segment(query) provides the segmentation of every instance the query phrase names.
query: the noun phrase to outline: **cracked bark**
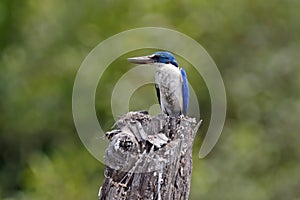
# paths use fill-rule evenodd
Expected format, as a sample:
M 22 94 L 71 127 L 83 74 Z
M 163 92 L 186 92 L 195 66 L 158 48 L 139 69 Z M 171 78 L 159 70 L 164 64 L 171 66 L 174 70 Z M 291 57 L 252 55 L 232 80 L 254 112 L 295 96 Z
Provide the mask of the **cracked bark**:
M 202 121 L 197 123 L 195 119 L 182 116 L 176 118 L 172 118 L 165 115 L 160 115 L 152 117 L 145 112 L 130 112 L 120 118 L 116 123 L 117 128 L 106 133 L 106 137 L 111 141 L 106 151 L 105 162 L 106 168 L 104 173 L 106 177 L 102 186 L 99 190 L 98 200 L 110 200 L 114 199 L 131 200 L 139 199 L 146 200 L 150 199 L 165 200 L 187 200 L 189 195 L 192 170 L 192 147 L 195 135 Z

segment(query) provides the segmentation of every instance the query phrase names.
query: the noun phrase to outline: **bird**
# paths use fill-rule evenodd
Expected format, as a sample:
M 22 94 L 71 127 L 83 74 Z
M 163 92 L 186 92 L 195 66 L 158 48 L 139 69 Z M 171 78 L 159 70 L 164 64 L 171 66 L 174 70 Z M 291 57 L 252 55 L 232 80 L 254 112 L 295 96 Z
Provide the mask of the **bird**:
M 189 99 L 189 94 L 188 81 L 186 73 L 184 69 L 179 67 L 177 62 L 173 54 L 169 52 L 165 51 L 157 52 L 150 55 L 145 56 L 128 58 L 129 62 L 137 64 L 148 64 L 156 67 L 155 78 L 155 87 L 157 96 L 162 112 L 172 117 L 176 117 L 182 115 L 186 116 L 187 114 Z

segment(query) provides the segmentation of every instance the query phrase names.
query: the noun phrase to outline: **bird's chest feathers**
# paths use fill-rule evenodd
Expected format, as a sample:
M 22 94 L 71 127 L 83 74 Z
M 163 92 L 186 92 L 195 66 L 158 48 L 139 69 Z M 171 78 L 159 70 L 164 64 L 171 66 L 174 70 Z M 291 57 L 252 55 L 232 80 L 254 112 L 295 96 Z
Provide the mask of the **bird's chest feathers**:
M 156 85 L 157 83 L 160 91 L 161 101 L 165 102 L 170 106 L 174 106 L 179 103 L 179 106 L 182 102 L 182 81 L 181 74 L 179 68 L 175 67 L 170 64 L 162 64 L 157 67 L 155 78 Z
M 161 86 L 162 87 L 167 87 L 171 89 L 174 89 L 174 87 L 181 85 L 182 82 L 181 75 L 179 68 L 172 66 L 174 65 L 168 64 L 160 64 L 157 68 L 156 74 L 155 77 L 155 82 Z

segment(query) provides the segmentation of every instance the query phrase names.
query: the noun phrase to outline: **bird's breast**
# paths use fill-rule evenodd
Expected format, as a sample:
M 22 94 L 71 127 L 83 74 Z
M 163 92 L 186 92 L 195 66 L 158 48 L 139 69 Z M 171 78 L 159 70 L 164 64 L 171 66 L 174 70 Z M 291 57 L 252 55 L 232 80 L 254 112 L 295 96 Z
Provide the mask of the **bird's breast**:
M 162 109 L 164 109 L 167 113 L 172 114 L 180 114 L 182 110 L 183 105 L 182 92 L 182 80 L 180 70 L 176 67 L 175 67 L 170 64 L 164 64 L 159 66 L 158 66 L 155 77 L 155 81 L 157 85 L 158 84 L 160 92 L 160 97 Z

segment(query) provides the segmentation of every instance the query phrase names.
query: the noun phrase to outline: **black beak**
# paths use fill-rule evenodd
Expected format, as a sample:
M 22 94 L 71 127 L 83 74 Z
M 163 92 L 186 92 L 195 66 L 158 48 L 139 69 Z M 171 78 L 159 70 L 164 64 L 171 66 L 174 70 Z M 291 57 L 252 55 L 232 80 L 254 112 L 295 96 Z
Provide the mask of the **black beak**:
M 149 55 L 151 56 L 144 56 L 138 57 L 128 58 L 128 61 L 132 63 L 139 64 L 145 64 L 154 63 L 155 61 L 155 59 L 153 59 L 153 55 Z

